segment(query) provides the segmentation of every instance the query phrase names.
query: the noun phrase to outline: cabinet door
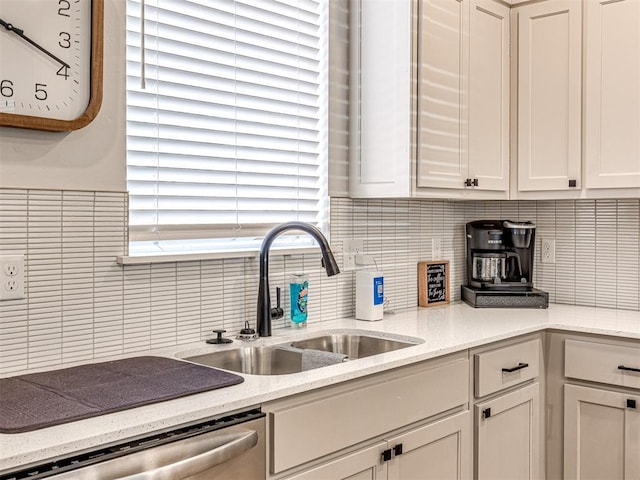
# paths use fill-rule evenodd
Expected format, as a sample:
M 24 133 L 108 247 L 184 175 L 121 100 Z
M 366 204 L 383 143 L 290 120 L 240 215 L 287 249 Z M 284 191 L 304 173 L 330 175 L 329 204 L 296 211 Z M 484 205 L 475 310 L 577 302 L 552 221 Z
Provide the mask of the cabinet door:
M 581 188 L 581 1 L 567 0 L 552 0 L 523 6 L 518 9 L 518 191 L 564 190 Z
M 469 80 L 468 91 L 468 123 L 462 123 L 469 128 L 463 138 L 468 138 L 468 144 L 465 149 L 468 153 L 468 178 L 478 181 L 473 190 L 507 191 L 509 187 L 509 21 L 510 11 L 508 7 L 491 0 L 471 0 L 469 18 L 469 74 L 465 78 Z
M 387 464 L 382 462 L 382 453 L 386 448 L 387 442 L 381 442 L 373 446 L 355 452 L 293 476 L 287 477 L 288 480 L 325 480 L 329 479 L 338 480 L 385 480 L 387 477 Z
M 586 5 L 586 23 L 585 110 L 586 116 L 585 127 L 586 187 L 593 188 L 640 187 L 640 3 L 636 0 L 619 0 L 615 1 L 587 0 Z
M 575 479 L 623 479 L 628 480 L 640 478 L 640 396 L 572 385 L 565 385 L 564 426 L 564 478 L 568 480 Z
M 536 480 L 540 478 L 543 471 L 541 467 L 539 383 L 535 383 L 485 402 L 476 405 L 476 476 L 478 480 L 516 480 L 525 479 Z
M 471 478 L 471 426 L 470 413 L 466 411 L 437 422 L 421 427 L 389 440 L 388 444 L 393 452 L 399 444 L 402 449 L 401 454 L 393 456 L 392 460 L 388 462 L 388 480 L 410 480 L 439 479 L 458 480 Z
M 411 126 L 412 62 L 411 53 L 412 41 L 411 2 L 391 0 L 350 0 L 351 13 L 351 71 L 358 74 L 351 75 L 350 86 L 350 192 L 352 197 L 408 197 L 411 193 Z
M 463 21 L 467 16 L 462 14 L 468 3 L 456 0 L 421 0 L 419 4 L 418 41 L 418 86 L 417 183 L 417 187 L 429 187 L 463 189 L 465 180 L 468 176 L 467 158 L 462 153 L 463 138 L 461 101 L 462 83 L 462 41 Z

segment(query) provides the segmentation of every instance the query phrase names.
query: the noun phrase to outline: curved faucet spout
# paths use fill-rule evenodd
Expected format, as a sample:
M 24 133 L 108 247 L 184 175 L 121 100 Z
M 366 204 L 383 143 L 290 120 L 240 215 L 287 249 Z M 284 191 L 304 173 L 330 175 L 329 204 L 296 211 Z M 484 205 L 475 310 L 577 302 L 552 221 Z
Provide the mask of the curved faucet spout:
M 320 230 L 307 223 L 295 221 L 281 224 L 275 227 L 264 237 L 260 251 L 260 272 L 257 311 L 257 328 L 258 334 L 262 337 L 267 336 L 271 336 L 271 305 L 268 276 L 269 256 L 270 247 L 277 236 L 286 231 L 293 230 L 301 230 L 313 237 L 320 245 L 322 257 L 322 262 L 328 276 L 336 275 L 340 272 L 327 240 Z

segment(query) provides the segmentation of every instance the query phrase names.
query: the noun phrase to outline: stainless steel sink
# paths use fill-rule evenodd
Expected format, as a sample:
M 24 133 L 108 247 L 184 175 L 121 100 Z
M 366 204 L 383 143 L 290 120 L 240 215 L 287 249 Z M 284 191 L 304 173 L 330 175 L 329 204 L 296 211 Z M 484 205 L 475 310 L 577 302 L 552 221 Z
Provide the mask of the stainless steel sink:
M 303 349 L 309 349 L 326 351 L 344 354 L 351 359 L 357 359 L 405 348 L 415 345 L 417 343 L 372 336 L 363 334 L 345 333 L 336 333 L 294 342 L 290 343 L 292 347 Z
M 353 360 L 405 348 L 418 344 L 422 340 L 397 339 L 386 338 L 360 332 L 341 333 L 326 333 L 316 337 L 276 345 L 234 348 L 198 355 L 181 357 L 185 360 L 204 365 L 245 374 L 260 375 L 278 375 L 302 372 L 305 364 L 303 356 L 305 350 L 317 350 L 345 355 L 347 360 Z M 310 367 L 306 362 L 306 369 L 319 367 Z M 342 360 L 338 358 L 337 363 Z
M 257 375 L 277 375 L 293 373 L 302 371 L 302 352 L 274 347 L 243 347 L 184 358 L 185 360 L 204 365 L 242 373 Z

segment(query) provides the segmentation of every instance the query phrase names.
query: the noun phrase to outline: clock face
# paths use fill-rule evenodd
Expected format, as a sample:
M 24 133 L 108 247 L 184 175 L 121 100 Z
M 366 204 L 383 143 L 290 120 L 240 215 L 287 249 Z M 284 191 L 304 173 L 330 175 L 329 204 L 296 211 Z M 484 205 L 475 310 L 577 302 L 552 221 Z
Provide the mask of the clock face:
M 91 98 L 92 10 L 93 0 L 0 0 L 0 114 L 4 114 L 67 121 L 80 117 L 86 110 Z

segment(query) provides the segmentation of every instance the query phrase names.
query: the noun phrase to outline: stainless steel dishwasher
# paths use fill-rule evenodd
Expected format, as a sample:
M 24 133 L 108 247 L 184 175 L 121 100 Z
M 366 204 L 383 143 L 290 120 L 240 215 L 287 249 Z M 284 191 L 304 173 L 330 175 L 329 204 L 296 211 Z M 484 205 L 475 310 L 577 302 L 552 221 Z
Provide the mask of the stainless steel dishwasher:
M 148 435 L 62 459 L 58 459 L 12 472 L 0 473 L 0 480 L 9 480 L 49 478 L 55 480 L 171 480 L 257 480 L 266 478 L 265 425 L 265 415 L 258 410 L 253 410 L 201 423 Z

